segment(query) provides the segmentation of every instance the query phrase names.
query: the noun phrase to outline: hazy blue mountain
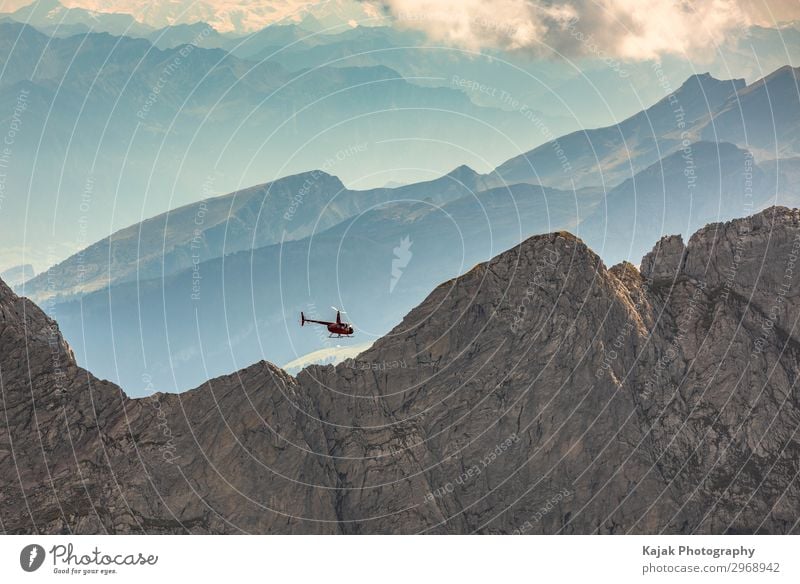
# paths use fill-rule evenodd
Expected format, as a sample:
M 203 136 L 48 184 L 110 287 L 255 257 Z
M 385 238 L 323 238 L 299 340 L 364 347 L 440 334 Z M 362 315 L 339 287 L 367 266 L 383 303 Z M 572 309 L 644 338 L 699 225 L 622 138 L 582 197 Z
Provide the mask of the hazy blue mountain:
M 56 0 L 36 0 L 32 3 L 17 10 L 9 15 L 14 20 L 31 25 L 43 32 L 56 36 L 65 36 L 88 32 L 103 32 L 119 35 L 138 36 L 152 32 L 152 28 L 138 21 L 131 14 L 100 12 L 78 8 L 68 8 Z
M 775 204 L 798 205 L 800 199 L 793 197 L 785 190 L 779 198 L 775 183 L 769 179 L 769 174 L 756 163 L 751 153 L 728 143 L 698 142 L 668 156 L 610 190 L 602 203 L 579 227 L 578 234 L 601 255 L 609 265 L 623 261 L 636 262 L 650 249 L 652 240 L 667 235 L 680 234 L 688 236 L 702 226 L 749 215 Z
M 702 130 L 703 139 L 736 143 L 752 150 L 762 157 L 788 157 L 800 155 L 800 69 L 784 66 L 758 81 L 742 89 L 718 111 L 714 113 L 712 120 Z
M 315 168 L 340 176 L 348 186 L 364 188 L 400 179 L 407 183 L 428 179 L 466 162 L 487 171 L 493 164 L 485 157 L 503 155 L 498 143 L 509 149 L 527 133 L 516 113 L 477 106 L 455 88 L 418 87 L 387 67 L 327 67 L 292 73 L 275 63 L 242 61 L 219 49 L 180 47 L 161 51 L 147 41 L 98 33 L 53 39 L 25 25 L 0 22 L 0 62 L 4 68 L 0 84 L 0 122 L 8 125 L 21 99 L 25 102 L 13 143 L 13 162 L 5 182 L 7 195 L 0 220 L 0 267 L 20 263 L 6 250 L 25 248 L 39 270 L 132 223 L 199 200 Z M 28 204 L 40 211 L 29 214 Z
M 204 48 L 225 48 L 231 39 L 215 30 L 211 25 L 203 22 L 199 22 L 191 24 L 177 24 L 149 31 L 143 37 L 160 49 L 171 49 L 184 45 L 192 45 Z M 135 34 L 127 34 L 127 36 L 141 36 Z
M 385 203 L 305 239 L 227 255 L 167 277 L 119 284 L 84 296 L 79 300 L 51 305 L 50 312 L 57 315 L 63 331 L 82 363 L 91 364 L 100 376 L 119 380 L 131 394 L 141 390 L 141 375 L 146 372 L 161 390 L 185 389 L 214 374 L 233 371 L 245 363 L 265 358 L 284 363 L 319 348 L 369 342 L 387 331 L 438 282 L 468 271 L 475 263 L 536 233 L 570 228 L 596 204 L 598 198 L 529 185 L 520 185 L 465 196 L 440 206 L 431 201 L 406 201 Z M 309 316 L 326 319 L 332 315 L 331 304 L 342 308 L 358 329 L 355 339 L 328 339 L 322 330 L 292 322 L 302 309 Z
M 21 264 L 23 265 L 14 266 L 0 273 L 0 280 L 4 281 L 10 286 L 17 286 L 34 277 L 35 273 L 33 266 L 29 264 Z
M 685 143 L 698 140 L 729 142 L 753 151 L 759 159 L 786 158 L 798 155 L 798 128 L 800 124 L 800 95 L 796 69 L 784 67 L 749 85 L 742 80 L 720 81 L 706 74 L 692 76 L 671 96 L 666 97 L 653 106 L 613 126 L 573 133 L 543 145 L 498 167 L 496 173 L 509 182 L 537 182 L 562 188 L 573 182 L 578 186 L 596 186 L 613 187 L 664 156 L 683 147 Z
M 272 53 L 291 53 L 318 46 L 326 45 L 334 35 L 313 32 L 290 23 L 288 24 L 274 24 L 247 35 L 234 37 L 227 37 L 221 46 L 239 58 L 257 61 L 272 57 Z M 297 68 L 306 68 L 321 65 L 325 61 L 317 60 L 308 62 Z M 275 62 L 280 62 L 278 58 L 274 58 Z
M 614 118 L 600 98 L 618 105 L 666 92 L 647 65 L 638 66 L 629 80 L 586 60 L 585 75 L 558 62 L 511 55 L 475 55 L 418 42 L 419 34 L 378 27 L 358 27 L 335 34 L 316 34 L 301 24 L 271 26 L 242 39 L 218 34 L 201 24 L 178 26 L 143 34 L 166 49 L 160 50 L 147 40 L 88 33 L 54 39 L 19 24 L 0 23 L 0 61 L 4 67 L 0 87 L 0 122 L 8 123 L 22 95 L 28 102 L 13 148 L 14 165 L 7 178 L 6 216 L 0 216 L 0 267 L 17 264 L 22 249 L 38 271 L 137 221 L 219 194 L 317 168 L 340 177 L 352 189 L 425 180 L 463 163 L 485 173 L 507 158 L 500 175 L 510 183 L 540 181 L 559 188 L 613 187 L 681 144 L 676 117 L 664 102 L 615 126 L 567 134 L 554 145 L 553 139 L 599 115 Z M 712 111 L 727 88 L 742 83 L 693 76 L 678 92 L 689 118 Z M 765 143 L 743 145 L 734 135 L 724 138 L 768 158 L 792 157 L 792 123 L 781 122 L 788 147 L 763 155 Z M 690 139 L 714 140 L 698 119 Z M 768 137 L 757 103 L 749 115 Z M 602 95 L 592 94 L 589 82 L 599 84 Z M 536 163 L 532 172 L 523 151 Z M 720 122 L 736 117 L 732 109 Z M 45 212 L 31 213 L 29 204 Z M 229 55 L 230 49 L 248 59 Z
M 697 65 L 684 57 L 665 56 L 658 65 L 648 61 L 607 62 L 589 57 L 575 58 L 566 63 L 561 55 L 550 58 L 535 58 L 524 53 L 488 51 L 478 54 L 429 42 L 421 32 L 382 26 L 352 28 L 331 34 L 309 34 L 296 24 L 269 28 L 220 47 L 232 50 L 239 56 L 252 60 L 270 59 L 292 69 L 315 67 L 327 63 L 337 66 L 387 66 L 420 83 L 453 86 L 453 80 L 466 80 L 485 87 L 484 91 L 464 90 L 476 103 L 492 107 L 508 108 L 513 99 L 540 113 L 555 136 L 575 128 L 602 127 L 626 118 L 661 98 L 697 72 Z M 794 56 L 800 53 L 800 31 L 792 27 L 773 29 L 754 26 L 743 30 L 741 36 L 729 38 L 711 55 L 704 56 L 702 67 L 720 80 L 743 76 L 753 82 L 788 62 L 795 65 Z
M 405 186 L 357 191 L 347 189 L 338 178 L 321 171 L 299 174 L 223 196 L 211 198 L 179 208 L 123 229 L 81 251 L 36 277 L 19 290 L 27 296 L 43 303 L 51 299 L 60 301 L 118 283 L 138 279 L 148 279 L 166 276 L 206 261 L 232 253 L 305 237 L 322 231 L 358 214 L 391 202 L 423 202 L 437 206 L 484 189 L 485 179 L 468 167 L 462 166 L 437 179 Z
M 778 195 L 775 181 L 791 181 L 799 166 L 796 161 L 764 163 L 768 170 L 762 169 L 748 152 L 728 143 L 697 142 L 680 152 L 673 153 L 602 195 L 602 191 L 564 191 L 527 184 L 468 193 L 443 204 L 423 199 L 416 185 L 392 189 L 394 198 L 303 239 L 228 254 L 163 277 L 118 283 L 70 301 L 50 303 L 49 314 L 57 317 L 80 362 L 136 394 L 142 373 L 152 376 L 160 389 L 175 390 L 191 386 L 212 375 L 233 371 L 247 363 L 263 359 L 284 363 L 316 350 L 368 342 L 390 330 L 435 283 L 468 271 L 474 264 L 532 234 L 568 229 L 594 244 L 608 266 L 623 259 L 633 260 L 662 234 L 689 234 L 698 225 L 747 215 L 776 202 L 799 204 L 795 187 Z M 333 314 L 332 305 L 343 309 L 359 331 L 354 339 L 329 340 L 323 330 L 295 325 L 291 316 L 303 311 L 310 316 L 326 319 Z M 444 181 L 459 183 L 455 176 L 473 177 L 480 189 L 486 179 L 462 168 L 430 191 L 444 193 Z M 406 200 L 396 192 L 406 190 Z
M 507 161 L 496 169 L 497 174 L 509 183 L 522 182 L 538 183 L 565 188 L 572 184 L 576 186 L 614 186 L 660 159 L 662 155 L 675 150 L 682 145 L 682 132 L 690 130 L 707 121 L 710 113 L 724 106 L 735 90 L 745 88 L 745 82 L 741 79 L 723 81 L 715 79 L 707 74 L 691 76 L 671 97 L 667 96 L 652 106 L 613 126 L 575 132 L 542 145 L 525 154 Z
M 712 70 L 723 76 L 734 68 L 749 79 L 757 80 L 767 73 L 788 64 L 794 67 L 800 66 L 800 22 L 782 23 L 774 28 L 753 25 L 747 28 L 743 37 L 738 40 L 734 46 L 728 42 L 724 47 L 723 59 L 717 58 Z
M 573 227 L 610 261 L 639 257 L 659 234 L 690 231 L 705 223 L 757 209 L 776 196 L 796 196 L 792 131 L 778 133 L 771 164 L 766 157 L 770 128 L 796 126 L 797 111 L 791 100 L 793 71 L 782 70 L 748 87 L 743 80 L 720 81 L 707 74 L 691 76 L 675 93 L 615 126 L 569 134 L 506 162 L 490 175 L 461 166 L 446 176 L 393 188 L 367 188 L 398 179 L 386 168 L 412 169 L 416 177 L 438 176 L 442 161 L 467 159 L 486 169 L 486 153 L 517 149 L 525 136 L 545 137 L 548 125 L 531 110 L 477 106 L 488 94 L 473 87 L 422 87 L 383 65 L 308 68 L 293 72 L 277 62 L 243 60 L 225 51 L 181 45 L 162 51 L 148 41 L 95 33 L 54 40 L 27 26 L 0 23 L 0 46 L 5 72 L 0 80 L 0 108 L 11 113 L 25 96 L 12 155 L 15 161 L 5 186 L 21 196 L 5 198 L 0 236 L 13 245 L 67 240 L 79 252 L 22 288 L 61 320 L 78 354 L 97 371 L 128 386 L 147 368 L 167 387 L 182 388 L 265 356 L 280 363 L 320 348 L 320 338 L 285 328 L 285 315 L 303 309 L 324 318 L 330 304 L 344 307 L 367 338 L 384 333 L 440 278 L 458 274 L 528 235 Z M 758 138 L 755 159 L 738 145 L 708 141 L 709 127 L 736 133 L 730 106 L 737 102 L 748 134 Z M 776 120 L 763 116 L 763 95 L 778 102 Z M 753 178 L 753 200 L 743 204 L 747 169 Z M 214 344 L 207 364 L 196 361 L 207 343 Z M 269 34 L 305 35 L 294 27 Z M 609 220 L 632 229 L 605 229 Z
M 548 114 L 561 113 L 565 108 L 586 128 L 604 127 L 625 119 L 678 88 L 690 76 L 706 71 L 718 79 L 745 78 L 749 84 L 785 65 L 800 66 L 800 31 L 796 23 L 773 28 L 751 26 L 737 31 L 698 58 L 689 58 L 685 55 L 662 55 L 658 62 L 648 61 L 607 61 L 587 57 L 571 60 L 570 64 L 559 60 L 560 68 L 573 74 L 555 78 L 550 88 L 553 94 L 540 94 L 535 97 L 535 103 Z M 516 62 L 531 70 L 538 66 L 536 62 L 526 65 Z

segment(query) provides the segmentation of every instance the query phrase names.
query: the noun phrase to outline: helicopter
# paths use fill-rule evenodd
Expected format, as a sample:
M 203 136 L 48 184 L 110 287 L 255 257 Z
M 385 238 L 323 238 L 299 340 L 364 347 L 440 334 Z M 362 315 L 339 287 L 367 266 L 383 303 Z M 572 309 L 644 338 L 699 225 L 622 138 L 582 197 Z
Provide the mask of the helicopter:
M 301 326 L 304 326 L 306 322 L 325 325 L 330 334 L 329 338 L 336 338 L 349 337 L 353 335 L 354 331 L 353 327 L 348 323 L 341 321 L 341 311 L 333 307 L 332 307 L 336 312 L 336 321 L 334 322 L 315 320 L 306 318 L 303 312 L 301 312 Z

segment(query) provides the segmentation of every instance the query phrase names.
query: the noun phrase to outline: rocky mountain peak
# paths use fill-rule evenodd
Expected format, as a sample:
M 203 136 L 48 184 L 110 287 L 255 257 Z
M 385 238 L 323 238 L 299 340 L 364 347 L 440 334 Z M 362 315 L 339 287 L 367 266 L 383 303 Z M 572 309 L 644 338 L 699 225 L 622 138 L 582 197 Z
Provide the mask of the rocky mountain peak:
M 746 86 L 746 81 L 742 78 L 736 78 L 728 80 L 721 80 L 714 77 L 708 72 L 691 75 L 683 84 L 680 89 L 683 91 L 694 91 L 698 89 L 706 91 L 721 87 L 726 91 L 733 89 L 740 89 Z
M 661 238 L 651 251 L 642 259 L 640 271 L 645 279 L 664 280 L 674 279 L 679 273 L 682 268 L 685 257 L 686 247 L 680 235 L 668 235 Z
M 0 456 L 0 513 L 7 532 L 288 533 L 787 533 L 796 529 L 800 497 L 796 403 L 798 286 L 793 276 L 800 246 L 800 213 L 773 207 L 750 218 L 704 227 L 685 243 L 678 237 L 664 237 L 642 261 L 642 274 L 627 262 L 608 269 L 580 239 L 564 232 L 533 237 L 435 289 L 403 322 L 366 352 L 337 366 L 311 366 L 294 378 L 264 361 L 180 395 L 159 394 L 135 400 L 77 368 L 67 377 L 69 402 L 45 411 L 24 388 L 48 386 L 48 345 L 30 341 L 28 348 L 40 365 L 30 370 L 6 350 L 10 332 L 17 335 L 21 300 L 5 287 L 0 288 L 5 326 L 0 330 L 0 362 L 7 391 L 17 392 L 0 445 L 33 462 L 18 482 L 12 456 Z M 542 503 L 557 497 L 553 512 L 541 513 Z
M 0 350 L 6 358 L 14 356 L 22 361 L 29 344 L 35 355 L 46 346 L 53 354 L 54 359 L 62 358 L 65 365 L 75 365 L 74 354 L 60 333 L 57 323 L 46 315 L 41 309 L 28 299 L 17 296 L 13 291 L 4 281 L 0 280 Z

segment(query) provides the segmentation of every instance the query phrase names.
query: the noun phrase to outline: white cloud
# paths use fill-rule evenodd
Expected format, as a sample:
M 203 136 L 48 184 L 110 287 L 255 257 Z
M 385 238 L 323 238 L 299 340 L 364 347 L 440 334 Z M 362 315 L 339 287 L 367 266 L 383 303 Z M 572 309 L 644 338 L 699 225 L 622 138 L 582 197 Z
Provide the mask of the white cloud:
M 774 26 L 779 22 L 800 18 L 800 0 L 362 0 L 156 0 L 61 0 L 64 5 L 104 12 L 132 13 L 139 21 L 158 27 L 173 23 L 207 22 L 221 31 L 251 32 L 273 23 L 297 20 L 310 13 L 328 22 L 373 21 L 384 11 L 392 14 L 399 26 L 423 30 L 435 41 L 470 49 L 497 48 L 525 50 L 550 55 L 553 50 L 569 54 L 603 55 L 623 58 L 646 59 L 669 53 L 698 55 L 750 24 Z M 32 0 L 0 0 L 0 11 L 12 11 Z
M 555 50 L 560 53 L 610 56 L 627 59 L 652 59 L 668 53 L 696 55 L 723 42 L 729 35 L 736 34 L 749 24 L 770 22 L 800 16 L 800 3 L 793 2 L 793 9 L 787 9 L 785 0 L 570 0 L 563 2 L 544 0 L 384 0 L 378 3 L 395 18 L 399 26 L 423 30 L 432 40 L 475 50 L 490 48 L 530 51 L 551 56 Z

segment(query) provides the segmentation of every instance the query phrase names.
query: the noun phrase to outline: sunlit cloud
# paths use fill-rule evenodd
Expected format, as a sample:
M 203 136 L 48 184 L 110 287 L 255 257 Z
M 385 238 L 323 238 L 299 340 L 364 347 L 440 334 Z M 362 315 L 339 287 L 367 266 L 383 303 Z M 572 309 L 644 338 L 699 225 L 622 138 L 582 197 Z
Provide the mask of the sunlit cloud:
M 62 0 L 62 5 L 104 12 L 130 13 L 139 21 L 157 28 L 176 23 L 207 22 L 221 32 L 252 32 L 274 23 L 298 22 L 310 14 L 326 22 L 336 22 L 344 27 L 366 24 L 391 23 L 398 27 L 423 31 L 434 41 L 472 50 L 495 49 L 527 51 L 538 54 L 605 55 L 626 59 L 651 59 L 667 54 L 698 55 L 734 36 L 742 34 L 749 25 L 774 26 L 783 21 L 800 19 L 800 2 L 792 0 L 594 0 L 331 0 L 320 2 L 305 0 Z M 8 12 L 27 4 L 30 0 L 0 0 L 0 10 Z
M 393 17 L 398 26 L 424 31 L 433 40 L 474 50 L 489 48 L 529 51 L 545 55 L 557 53 L 595 55 L 599 53 L 625 59 L 654 59 L 666 54 L 683 54 L 696 55 L 722 43 L 730 36 L 740 34 L 750 24 L 774 25 L 776 21 L 800 17 L 800 3 L 780 0 L 648 0 L 572 0 L 565 2 L 546 0 L 386 0 L 372 3 Z

